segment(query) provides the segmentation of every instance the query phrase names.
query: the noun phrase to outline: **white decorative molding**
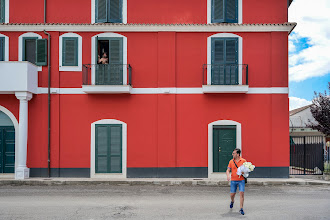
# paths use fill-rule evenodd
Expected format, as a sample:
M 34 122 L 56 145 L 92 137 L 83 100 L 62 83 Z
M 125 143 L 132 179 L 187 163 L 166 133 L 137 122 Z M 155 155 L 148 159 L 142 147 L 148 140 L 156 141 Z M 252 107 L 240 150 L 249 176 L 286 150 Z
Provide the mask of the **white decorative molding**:
M 290 33 L 294 28 L 298 24 L 294 23 L 264 24 L 229 24 L 225 23 L 217 24 L 118 24 L 108 23 L 86 24 L 12 24 L 0 24 L 0 31 L 14 31 L 25 32 L 30 31 L 41 32 L 45 30 L 49 31 L 72 32 L 213 32 L 227 32 L 231 33 L 236 32 L 286 32 Z
M 59 71 L 82 71 L 82 37 L 79 35 L 75 33 L 66 33 L 59 36 Z M 62 49 L 63 44 L 62 39 L 63 41 L 63 37 L 74 37 L 78 38 L 78 66 L 62 66 Z
M 131 93 L 132 87 L 128 85 L 89 85 L 84 85 L 82 86 L 83 92 L 90 94 L 127 94 Z
M 5 41 L 5 46 L 4 46 L 5 48 L 4 61 L 9 61 L 9 37 L 0 33 L 0 37 L 4 37 Z
M 202 86 L 203 90 L 203 93 L 247 93 L 249 89 L 249 86 L 247 85 L 204 85 Z
M 90 174 L 91 178 L 126 178 L 127 176 L 127 125 L 126 123 L 119 120 L 113 119 L 103 119 L 93 122 L 91 125 L 91 161 Z M 122 173 L 95 173 L 95 125 L 97 125 L 98 124 L 121 124 L 122 126 Z
M 123 38 L 123 64 L 127 64 L 127 37 L 126 37 L 123 35 L 115 33 L 103 33 L 95 35 L 91 38 L 92 42 L 91 43 L 92 45 L 91 49 L 92 47 L 91 55 L 92 53 L 91 60 L 91 64 L 96 64 L 96 60 L 97 58 L 95 41 L 96 37 L 115 38 Z M 127 68 L 123 68 L 123 85 L 127 85 Z M 95 85 L 95 67 L 94 69 L 92 65 L 91 72 L 91 79 L 92 85 Z
M 241 156 L 243 152 L 242 147 L 242 138 L 241 123 L 231 120 L 219 120 L 208 124 L 208 178 L 221 178 L 223 175 L 224 174 L 220 172 L 218 173 L 213 172 L 213 126 L 216 125 L 235 125 L 236 127 L 236 148 L 237 148 L 241 149 L 242 153 L 241 152 Z
M 263 88 L 249 88 L 248 94 L 289 94 L 289 88 L 287 87 L 267 87 Z
M 127 22 L 127 0 L 122 0 L 122 23 L 126 24 Z M 95 14 L 96 10 L 95 6 L 96 8 L 96 4 L 95 1 L 97 0 L 91 0 L 91 23 L 93 24 L 95 23 L 95 19 L 96 15 Z
M 17 61 L 23 61 L 23 38 L 26 37 L 37 37 L 38 39 L 42 39 L 41 35 L 31 32 L 27 32 L 29 33 L 25 33 L 19 36 L 19 52 L 18 50 L 19 56 L 19 60 Z M 38 71 L 42 71 L 42 66 L 38 66 Z
M 19 124 L 17 119 L 12 112 L 11 112 L 6 108 L 0 105 L 0 111 L 1 111 L 7 115 L 11 120 L 13 124 L 15 131 L 15 173 L 18 166 L 18 162 L 19 148 Z
M 220 34 L 215 34 L 208 37 L 207 40 L 207 64 L 212 64 L 211 60 L 212 54 L 212 44 L 211 42 L 212 38 L 238 38 L 238 64 L 243 64 L 243 40 L 241 36 L 235 34 L 229 33 L 218 33 Z M 207 68 L 207 85 L 211 85 L 211 68 Z M 242 85 L 242 68 L 239 68 L 238 75 L 239 81 L 239 85 Z
M 10 18 L 9 14 L 10 12 L 9 7 L 9 3 L 10 1 L 9 0 L 5 0 L 5 23 L 9 23 L 9 18 Z
M 244 0 L 238 0 L 238 24 L 242 24 L 243 22 L 243 10 L 242 8 L 243 6 L 242 1 Z M 207 0 L 207 23 L 209 24 L 211 23 L 212 9 L 212 0 Z
M 171 87 L 169 88 L 131 88 L 130 93 L 131 94 L 204 94 L 203 89 L 202 87 L 190 88 L 181 88 Z M 249 87 L 248 92 L 245 94 L 288 94 L 289 92 L 289 88 L 285 87 L 274 87 L 262 88 L 252 87 L 254 88 Z M 54 94 L 87 94 L 85 93 L 83 88 L 51 88 L 51 93 Z M 37 94 L 47 94 L 48 92 L 48 88 L 44 87 L 38 87 Z

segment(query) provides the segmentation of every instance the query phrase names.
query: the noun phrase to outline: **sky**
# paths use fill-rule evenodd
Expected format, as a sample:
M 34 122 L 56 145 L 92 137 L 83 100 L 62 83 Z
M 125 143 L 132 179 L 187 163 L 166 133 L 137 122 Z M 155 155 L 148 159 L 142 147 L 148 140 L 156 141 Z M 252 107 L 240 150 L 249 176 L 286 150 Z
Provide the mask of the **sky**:
M 310 104 L 314 96 L 314 91 L 324 93 L 326 90 L 328 95 L 328 82 L 330 82 L 330 0 L 294 0 L 289 7 L 289 22 L 296 22 L 297 25 L 290 35 L 289 38 L 289 88 L 290 110 L 295 109 Z

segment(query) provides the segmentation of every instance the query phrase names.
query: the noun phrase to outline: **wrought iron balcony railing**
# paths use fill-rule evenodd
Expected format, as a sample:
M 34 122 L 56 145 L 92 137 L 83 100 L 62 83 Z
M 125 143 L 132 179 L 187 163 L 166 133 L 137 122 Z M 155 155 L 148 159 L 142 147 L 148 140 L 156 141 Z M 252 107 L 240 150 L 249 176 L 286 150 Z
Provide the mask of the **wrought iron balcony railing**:
M 248 85 L 248 65 L 246 64 L 204 64 L 203 67 L 203 85 Z
M 82 81 L 83 85 L 132 85 L 131 78 L 132 80 L 132 69 L 130 65 L 131 64 L 84 64 L 83 66 L 82 77 Z

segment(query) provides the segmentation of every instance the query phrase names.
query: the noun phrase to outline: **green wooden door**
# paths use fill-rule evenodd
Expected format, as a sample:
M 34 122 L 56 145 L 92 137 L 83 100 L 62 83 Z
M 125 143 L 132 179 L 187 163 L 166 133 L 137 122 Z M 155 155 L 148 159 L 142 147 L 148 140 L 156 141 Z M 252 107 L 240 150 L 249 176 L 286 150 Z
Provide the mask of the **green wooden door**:
M 15 131 L 14 126 L 0 126 L 0 173 L 14 173 L 15 169 Z
M 227 168 L 227 166 L 229 162 L 232 158 L 232 153 L 233 151 L 236 147 L 236 126 L 213 126 L 213 172 L 225 172 Z
M 103 124 L 101 125 L 96 125 L 95 132 L 96 136 L 95 151 L 95 173 L 122 173 L 122 125 L 116 124 Z

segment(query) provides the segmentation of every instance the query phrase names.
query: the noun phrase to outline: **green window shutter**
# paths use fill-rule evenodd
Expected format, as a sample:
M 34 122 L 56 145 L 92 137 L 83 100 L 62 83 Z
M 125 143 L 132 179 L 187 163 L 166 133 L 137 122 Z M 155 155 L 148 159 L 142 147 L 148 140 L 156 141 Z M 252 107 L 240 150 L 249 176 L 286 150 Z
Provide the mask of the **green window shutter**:
M 115 23 L 119 23 L 122 22 L 122 0 L 109 0 L 110 10 L 109 22 Z
M 108 18 L 107 12 L 108 14 L 108 9 L 109 5 L 108 4 L 108 0 L 95 0 L 96 2 L 96 7 L 95 5 L 96 14 L 95 12 L 96 18 L 96 23 L 103 23 L 107 22 L 107 16 Z
M 123 64 L 123 38 L 110 38 L 109 43 L 109 60 L 110 64 Z
M 4 61 L 5 59 L 5 39 L 4 37 L 0 37 L 0 61 Z
M 63 37 L 62 40 L 62 66 L 78 66 L 78 38 L 76 37 Z
M 109 41 L 109 63 L 108 68 L 111 68 L 106 72 L 110 75 L 107 77 L 109 80 L 109 84 L 112 85 L 119 85 L 123 84 L 123 38 L 110 38 Z
M 226 0 L 226 4 L 225 8 L 226 12 L 226 16 L 225 22 L 230 23 L 237 23 L 238 21 L 238 0 Z
M 211 22 L 214 23 L 237 23 L 238 21 L 238 0 L 212 0 L 212 4 L 211 15 Z
M 36 65 L 40 66 L 44 66 L 47 65 L 47 39 L 39 39 L 37 40 L 36 41 Z
M 238 38 L 212 38 L 211 43 L 211 60 L 212 64 L 211 73 L 211 85 L 234 85 L 238 84 Z
M 219 85 L 224 83 L 223 81 L 224 75 L 224 71 L 225 65 L 224 67 L 225 61 L 225 38 L 212 38 L 211 43 L 212 44 L 211 49 L 211 60 L 212 64 L 211 73 L 211 84 L 214 85 Z
M 224 22 L 225 17 L 224 14 L 225 14 L 224 11 L 225 0 L 212 0 L 212 8 L 211 22 L 214 23 L 219 23 Z
M 5 0 L 0 0 L 0 23 L 4 23 L 5 21 Z
M 226 58 L 225 63 L 228 64 L 238 64 L 238 39 L 236 38 L 229 38 L 227 39 L 226 40 L 226 45 L 225 43 L 226 51 Z

